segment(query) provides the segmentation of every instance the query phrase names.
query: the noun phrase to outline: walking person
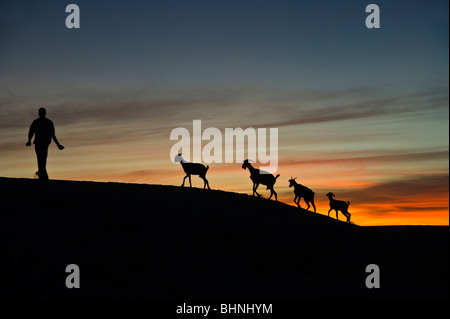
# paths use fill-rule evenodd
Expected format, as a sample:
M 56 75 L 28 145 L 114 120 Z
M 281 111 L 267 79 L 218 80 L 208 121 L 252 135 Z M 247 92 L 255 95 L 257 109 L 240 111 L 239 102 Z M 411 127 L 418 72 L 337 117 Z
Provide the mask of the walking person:
M 48 153 L 48 148 L 50 144 L 52 139 L 53 139 L 57 146 L 59 150 L 63 150 L 64 146 L 59 143 L 55 135 L 55 130 L 53 122 L 49 119 L 45 117 L 46 115 L 46 108 L 40 108 L 38 112 L 39 116 L 36 120 L 34 120 L 30 127 L 28 135 L 28 141 L 25 146 L 31 146 L 31 139 L 34 137 L 35 150 L 37 158 L 38 166 L 38 170 L 36 174 L 40 180 L 48 180 L 48 176 L 46 168 L 46 165 Z

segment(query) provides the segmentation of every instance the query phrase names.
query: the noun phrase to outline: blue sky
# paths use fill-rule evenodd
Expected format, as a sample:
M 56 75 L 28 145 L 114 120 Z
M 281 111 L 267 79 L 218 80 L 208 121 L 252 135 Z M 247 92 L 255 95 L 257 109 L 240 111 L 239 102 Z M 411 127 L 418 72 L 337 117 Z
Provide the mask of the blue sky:
M 129 1 L 125 3 L 121 1 L 77 1 L 81 11 L 81 28 L 77 30 L 65 29 L 65 1 L 3 1 L 1 13 L 3 46 L 1 67 L 3 76 L 12 76 L 20 82 L 41 80 L 45 83 L 56 85 L 71 85 L 83 83 L 87 85 L 168 88 L 208 88 L 239 87 L 243 85 L 265 87 L 270 89 L 303 87 L 316 88 L 328 87 L 335 88 L 381 84 L 396 84 L 401 80 L 409 85 L 447 80 L 445 71 L 448 67 L 448 3 L 444 1 L 410 1 L 406 4 L 392 1 L 378 1 L 381 11 L 381 29 L 371 31 L 365 27 L 365 7 L 367 3 L 363 1 Z M 43 80 L 42 73 L 48 74 Z

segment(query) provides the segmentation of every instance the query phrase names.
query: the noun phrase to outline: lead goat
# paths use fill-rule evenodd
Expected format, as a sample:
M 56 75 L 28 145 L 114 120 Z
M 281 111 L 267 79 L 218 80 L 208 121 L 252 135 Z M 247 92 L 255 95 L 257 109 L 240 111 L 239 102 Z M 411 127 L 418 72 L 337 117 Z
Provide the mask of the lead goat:
M 328 212 L 328 217 L 332 209 L 336 211 L 336 217 L 338 221 L 338 211 L 341 211 L 347 219 L 347 223 L 350 223 L 350 219 L 351 215 L 348 211 L 348 206 L 349 208 L 350 203 L 349 201 L 345 202 L 346 201 L 336 200 L 334 199 L 335 195 L 333 193 L 329 192 L 326 196 L 328 197 L 330 201 L 329 206 L 330 204 L 330 208 Z
M 210 188 L 209 183 L 205 176 L 210 166 L 206 166 L 206 168 L 203 164 L 195 163 L 191 163 L 186 161 L 182 158 L 181 153 L 175 156 L 174 161 L 176 163 L 180 162 L 183 169 L 186 174 L 186 175 L 183 180 L 183 182 L 181 186 L 184 187 L 185 180 L 188 176 L 189 178 L 190 187 L 192 187 L 191 180 L 191 175 L 199 175 L 199 177 L 203 179 L 204 183 L 204 188 L 208 187 L 209 190 Z
M 314 212 L 316 212 L 316 206 L 315 208 L 314 198 L 315 194 L 312 190 L 305 186 L 297 183 L 295 180 L 297 178 L 291 178 L 289 181 L 289 187 L 294 187 L 294 195 L 295 193 L 294 204 L 295 202 L 300 209 L 301 207 L 299 203 L 301 198 L 303 197 L 306 204 L 308 205 L 307 210 L 309 210 L 310 206 L 310 202 L 314 208 Z
M 270 189 L 270 193 L 269 200 L 274 194 L 277 202 L 277 194 L 273 188 L 276 181 L 280 174 L 277 174 L 275 177 L 271 174 L 267 172 L 255 168 L 250 164 L 247 158 L 243 163 L 242 168 L 244 169 L 248 168 L 250 172 L 250 177 L 253 183 L 253 197 L 256 194 L 259 198 L 261 195 L 256 191 L 259 185 L 262 184 L 267 186 L 267 189 Z

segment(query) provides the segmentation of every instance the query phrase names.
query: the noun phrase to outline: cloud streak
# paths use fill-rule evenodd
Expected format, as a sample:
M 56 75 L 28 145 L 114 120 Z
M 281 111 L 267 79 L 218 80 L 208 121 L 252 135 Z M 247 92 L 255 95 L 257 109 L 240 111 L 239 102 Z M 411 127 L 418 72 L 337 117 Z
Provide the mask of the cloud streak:
M 420 112 L 430 112 L 447 107 L 449 99 L 447 88 L 430 88 L 417 93 L 397 94 L 389 91 L 381 93 L 365 88 L 339 91 L 316 90 L 297 92 L 266 92 L 258 90 L 233 90 L 225 92 L 214 91 L 168 92 L 146 92 L 142 90 L 122 90 L 113 94 L 100 90 L 70 90 L 63 95 L 31 96 L 19 100 L 14 93 L 5 94 L 0 102 L 0 128 L 11 128 L 23 126 L 23 118 L 40 106 L 46 106 L 59 121 L 61 125 L 73 124 L 87 121 L 99 123 L 124 122 L 131 123 L 144 117 L 149 122 L 179 123 L 191 119 L 216 119 L 224 123 L 232 116 L 248 126 L 261 127 L 278 127 L 305 124 L 322 123 L 334 121 L 351 120 L 382 116 L 403 115 Z
M 280 114 L 285 114 L 290 116 L 286 119 L 282 119 L 260 124 L 264 127 L 278 127 L 294 125 L 323 123 L 336 121 L 364 119 L 373 117 L 403 115 L 402 116 L 412 115 L 421 116 L 422 113 L 432 112 L 435 110 L 444 110 L 448 107 L 449 100 L 448 89 L 443 88 L 430 88 L 419 93 L 413 92 L 402 95 L 398 94 L 391 96 L 381 98 L 377 95 L 371 94 L 367 95 L 368 90 L 364 89 L 345 91 L 338 93 L 325 92 L 321 95 L 315 93 L 310 101 L 302 101 L 299 105 L 283 107 L 277 112 Z
M 417 152 L 398 154 L 391 154 L 367 156 L 343 157 L 336 157 L 306 160 L 288 161 L 281 161 L 280 165 L 300 166 L 303 165 L 315 165 L 313 166 L 321 165 L 332 166 L 338 164 L 342 164 L 351 165 L 356 164 L 377 165 L 375 164 L 383 165 L 397 163 L 418 162 L 432 160 L 444 160 L 449 158 L 449 151 L 430 151 L 426 152 Z
M 414 215 L 421 215 L 425 212 L 430 215 L 435 214 L 442 219 L 448 219 L 449 200 L 448 196 L 449 188 L 449 174 L 437 174 L 435 175 L 422 175 L 381 183 L 365 188 L 344 192 L 340 195 L 344 198 L 352 198 L 354 206 L 363 208 L 366 215 L 374 215 L 376 216 L 395 213 Z

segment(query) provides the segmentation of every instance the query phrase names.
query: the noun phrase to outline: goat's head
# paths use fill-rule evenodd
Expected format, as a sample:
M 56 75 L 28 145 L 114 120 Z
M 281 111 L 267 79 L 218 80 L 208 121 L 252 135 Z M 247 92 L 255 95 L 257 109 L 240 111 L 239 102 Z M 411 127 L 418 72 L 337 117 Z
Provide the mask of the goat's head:
M 295 180 L 297 177 L 294 178 L 293 179 L 291 175 L 291 179 L 289 181 L 289 187 L 292 187 L 297 184 Z
M 243 163 L 242 168 L 245 169 L 251 166 L 250 162 L 251 162 L 250 160 L 246 159 L 245 159 Z
M 174 162 L 177 163 L 182 162 L 182 156 L 181 158 L 182 153 L 180 153 L 176 155 L 174 159 Z
M 334 197 L 336 196 L 331 192 L 327 193 L 326 195 L 330 200 Z

